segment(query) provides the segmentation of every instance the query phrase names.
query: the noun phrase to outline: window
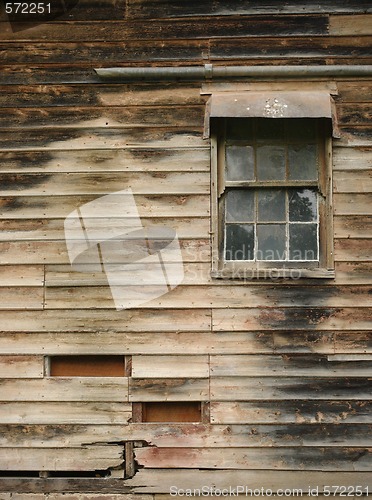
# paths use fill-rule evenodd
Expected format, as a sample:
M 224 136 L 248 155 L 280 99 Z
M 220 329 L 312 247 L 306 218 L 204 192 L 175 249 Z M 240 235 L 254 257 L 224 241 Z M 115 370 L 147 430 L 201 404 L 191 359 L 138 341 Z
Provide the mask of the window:
M 212 231 L 213 251 L 212 276 L 229 278 L 272 277 L 333 277 L 331 190 L 331 128 L 329 119 L 312 117 L 221 117 L 217 116 L 211 120 L 212 167 Z
M 154 422 L 171 423 L 187 423 L 191 422 L 196 423 L 209 423 L 209 403 L 192 401 L 185 402 L 155 402 L 133 403 L 133 421 L 137 422 L 156 423 Z
M 56 377 L 124 377 L 126 374 L 126 367 L 128 363 L 125 356 L 117 355 L 64 355 L 62 356 L 51 356 L 49 359 L 49 376 Z

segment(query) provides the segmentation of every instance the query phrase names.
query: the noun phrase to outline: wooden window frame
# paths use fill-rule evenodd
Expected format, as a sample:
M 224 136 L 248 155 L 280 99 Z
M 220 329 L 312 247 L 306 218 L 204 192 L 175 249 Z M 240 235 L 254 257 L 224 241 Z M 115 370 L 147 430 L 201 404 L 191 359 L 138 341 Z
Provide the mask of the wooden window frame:
M 225 172 L 226 118 L 213 118 L 211 122 L 211 216 L 212 262 L 211 277 L 218 279 L 234 279 L 269 278 L 273 279 L 282 278 L 318 278 L 329 279 L 334 278 L 333 221 L 332 188 L 332 134 L 331 121 L 327 119 L 318 119 L 318 149 L 319 153 L 318 170 L 318 181 L 267 181 L 260 183 L 256 181 L 225 181 Z M 319 194 L 318 210 L 319 214 L 319 261 L 314 261 L 229 261 L 225 260 L 223 244 L 225 227 L 223 205 L 220 200 L 222 195 L 227 187 L 245 187 L 254 189 L 258 185 L 269 187 L 293 187 L 297 186 L 306 187 L 316 187 Z

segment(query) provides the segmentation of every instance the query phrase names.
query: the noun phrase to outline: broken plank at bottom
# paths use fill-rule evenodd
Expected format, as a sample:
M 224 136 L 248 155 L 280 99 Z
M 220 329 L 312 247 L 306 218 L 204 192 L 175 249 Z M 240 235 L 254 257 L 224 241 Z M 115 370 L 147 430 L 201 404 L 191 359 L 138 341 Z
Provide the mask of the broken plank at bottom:
M 269 473 L 265 470 L 258 471 L 238 470 L 214 470 L 176 469 L 140 469 L 132 479 L 125 481 L 125 485 L 131 486 L 136 493 L 176 493 L 180 489 L 184 490 L 189 489 L 193 492 L 195 488 L 201 491 L 203 487 L 209 490 L 211 496 L 216 489 L 235 489 L 240 485 L 240 494 L 245 494 L 246 489 L 270 489 L 275 492 L 280 489 L 285 490 L 291 488 L 302 489 L 305 494 L 312 488 L 319 487 L 319 492 L 323 491 L 323 487 L 335 484 L 342 485 L 350 485 L 357 484 L 364 488 L 372 489 L 372 474 L 368 472 L 333 472 L 311 471 L 273 471 Z
M 0 469 L 4 471 L 39 471 L 43 470 L 48 471 L 79 471 L 100 470 L 120 466 L 123 462 L 123 447 L 118 445 L 90 446 L 79 448 L 62 448 L 58 449 L 54 448 L 49 449 L 47 448 L 0 448 Z
M 271 448 L 193 448 L 168 448 L 144 447 L 135 449 L 135 458 L 139 465 L 148 468 L 166 468 L 243 469 L 290 470 L 310 470 L 335 471 L 372 471 L 372 460 L 371 449 L 363 448 Z

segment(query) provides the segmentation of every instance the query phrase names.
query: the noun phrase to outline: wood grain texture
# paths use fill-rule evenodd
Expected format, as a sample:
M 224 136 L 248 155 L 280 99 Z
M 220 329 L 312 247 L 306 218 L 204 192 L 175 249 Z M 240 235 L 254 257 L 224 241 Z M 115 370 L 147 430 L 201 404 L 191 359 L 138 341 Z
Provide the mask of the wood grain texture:
M 332 471 L 372 471 L 372 457 L 369 449 L 327 448 L 308 448 L 304 449 L 286 448 L 275 449 L 271 448 L 253 448 L 249 449 L 239 448 L 218 449 L 208 448 L 185 449 L 175 448 L 135 448 L 135 457 L 139 464 L 146 468 L 164 469 L 185 468 L 189 469 L 200 468 L 216 469 L 265 470 L 305 470 Z
M 0 266 L 0 286 L 42 286 L 44 281 L 44 266 L 29 266 L 20 264 L 15 266 Z
M 329 31 L 330 35 L 369 35 L 372 33 L 371 22 L 371 17 L 367 15 L 329 15 Z
M 97 470 L 120 466 L 123 461 L 122 454 L 122 447 L 118 446 L 93 446 L 79 449 L 31 449 L 23 448 L 22 450 L 14 449 L 0 448 L 0 468 L 7 471 L 20 470 L 72 471 Z
M 111 378 L 105 378 L 104 381 L 99 377 L 71 378 L 24 379 L 21 384 L 15 379 L 1 379 L 0 383 L 1 387 L 0 401 L 88 401 L 121 402 L 128 401 L 128 379 L 115 377 Z
M 35 402 L 4 402 L 0 403 L 0 423 L 5 424 L 36 424 L 40 425 L 45 424 L 91 424 L 95 425 L 110 424 L 127 424 L 132 414 L 132 405 L 127 403 L 113 402 L 57 402 L 37 401 Z
M 44 358 L 41 356 L 0 356 L 0 378 L 15 378 L 19 379 L 28 378 L 42 378 L 44 373 Z
M 27 287 L 0 287 L 0 309 L 34 310 L 43 310 L 44 306 L 44 291 L 42 287 L 33 287 L 29 286 Z
M 335 401 L 331 400 L 327 401 L 287 401 L 232 402 L 215 402 L 210 404 L 211 418 L 211 423 L 216 424 L 266 424 L 273 423 L 284 424 L 288 423 L 307 424 L 315 424 L 324 423 L 328 424 L 345 423 L 367 423 L 370 421 L 372 409 L 372 403 L 367 401 Z
M 143 379 L 137 378 L 129 379 L 129 401 L 135 402 L 148 401 L 205 401 L 209 400 L 209 379 L 185 378 L 147 378 Z
M 331 398 L 335 400 L 372 399 L 372 378 L 355 377 L 351 378 L 309 378 L 296 376 L 298 377 L 267 377 L 263 378 L 253 377 L 232 377 L 228 379 L 221 377 L 211 378 L 210 387 L 212 401 L 242 401 L 246 400 L 297 399 L 300 397 L 304 399 L 325 399 L 327 400 Z
M 184 377 L 191 378 L 205 378 L 209 377 L 209 367 L 208 356 L 185 356 L 180 355 L 176 356 L 133 356 L 132 361 L 132 378 L 180 378 Z

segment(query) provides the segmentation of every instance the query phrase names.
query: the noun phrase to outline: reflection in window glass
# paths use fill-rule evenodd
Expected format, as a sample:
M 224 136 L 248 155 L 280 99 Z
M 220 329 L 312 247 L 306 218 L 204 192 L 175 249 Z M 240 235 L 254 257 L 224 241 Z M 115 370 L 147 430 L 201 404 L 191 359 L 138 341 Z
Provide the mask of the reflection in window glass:
M 226 180 L 233 181 L 251 180 L 254 179 L 254 149 L 250 146 L 234 146 L 226 146 Z
M 286 154 L 285 147 L 273 146 L 263 146 L 257 148 L 257 180 L 285 180 L 285 171 L 286 173 L 285 162 Z
M 279 221 L 284 222 L 286 218 L 285 190 L 281 189 L 262 189 L 257 191 L 258 203 L 258 221 L 265 222 L 272 222 Z
M 289 179 L 294 180 L 317 180 L 317 149 L 316 145 L 300 145 L 298 146 L 289 146 L 288 149 L 289 173 Z
M 230 224 L 226 226 L 226 243 L 225 256 L 226 260 L 254 260 L 254 224 Z
M 316 224 L 315 224 L 290 224 L 289 229 L 289 248 L 290 260 L 308 261 L 317 260 L 318 256 L 317 226 Z
M 314 191 L 316 190 L 304 189 L 299 190 L 292 189 L 288 190 L 289 208 L 289 221 L 310 222 L 317 220 L 317 193 Z
M 286 233 L 284 224 L 264 224 L 266 225 L 257 224 L 257 235 L 258 243 L 257 260 L 286 260 Z
M 229 191 L 226 196 L 226 222 L 254 222 L 254 191 L 246 189 L 235 189 Z

